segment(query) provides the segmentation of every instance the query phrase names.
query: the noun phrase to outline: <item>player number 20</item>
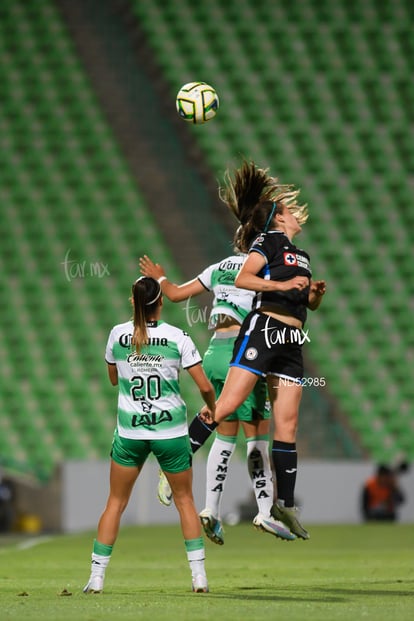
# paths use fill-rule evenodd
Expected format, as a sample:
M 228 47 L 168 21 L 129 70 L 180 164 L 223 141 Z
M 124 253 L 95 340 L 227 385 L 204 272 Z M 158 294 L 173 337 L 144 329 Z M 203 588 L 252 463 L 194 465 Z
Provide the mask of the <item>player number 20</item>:
M 133 376 L 130 381 L 136 383 L 131 388 L 131 395 L 135 401 L 140 400 L 144 398 L 150 400 L 156 400 L 160 398 L 161 394 L 161 381 L 159 375 L 150 375 L 146 377 L 138 376 Z

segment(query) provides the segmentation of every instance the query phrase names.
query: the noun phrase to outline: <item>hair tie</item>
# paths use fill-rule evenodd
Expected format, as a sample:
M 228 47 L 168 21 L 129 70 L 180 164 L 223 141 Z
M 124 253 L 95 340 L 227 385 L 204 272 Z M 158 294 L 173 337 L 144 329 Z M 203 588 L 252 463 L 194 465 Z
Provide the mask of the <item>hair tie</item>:
M 277 207 L 277 203 L 275 202 L 272 203 L 272 208 L 270 212 L 265 225 L 264 230 L 265 234 L 267 232 L 274 215 L 275 211 Z
M 161 288 L 158 282 L 159 290 L 157 294 L 154 298 L 154 299 L 146 303 L 145 306 L 147 306 L 151 305 L 156 302 L 159 298 L 161 294 Z
M 150 301 L 145 303 L 145 306 L 148 306 L 154 304 L 158 299 L 161 295 L 162 292 L 160 282 L 155 279 L 151 277 L 143 276 L 142 276 L 137 279 L 136 280 L 133 285 L 133 290 L 134 292 L 135 285 L 139 282 L 143 280 L 151 280 L 155 282 L 158 286 L 158 292 L 156 296 Z

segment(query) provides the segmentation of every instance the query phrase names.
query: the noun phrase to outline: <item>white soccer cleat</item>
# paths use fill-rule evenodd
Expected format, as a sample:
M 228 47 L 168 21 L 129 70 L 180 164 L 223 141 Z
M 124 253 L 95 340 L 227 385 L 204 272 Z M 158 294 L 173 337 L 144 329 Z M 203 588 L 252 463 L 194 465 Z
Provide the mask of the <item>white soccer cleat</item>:
M 158 491 L 158 498 L 160 502 L 166 506 L 170 506 L 172 501 L 172 493 L 171 488 L 166 477 L 164 473 L 160 470 L 159 474 Z
M 224 545 L 224 533 L 220 519 L 214 517 L 211 512 L 207 507 L 199 515 L 200 520 L 206 535 L 211 541 L 219 545 Z
M 198 575 L 192 578 L 192 591 L 196 593 L 208 593 L 209 591 L 208 583 L 207 581 L 207 577 L 202 575 Z
M 88 594 L 88 593 L 95 594 L 100 594 L 103 590 L 104 580 L 104 576 L 100 575 L 91 575 L 90 579 L 83 589 L 83 593 Z
M 289 529 L 285 524 L 280 521 L 276 520 L 270 516 L 266 518 L 260 513 L 253 519 L 253 524 L 255 528 L 264 532 L 270 533 L 276 537 L 287 541 L 296 539 L 296 537 Z

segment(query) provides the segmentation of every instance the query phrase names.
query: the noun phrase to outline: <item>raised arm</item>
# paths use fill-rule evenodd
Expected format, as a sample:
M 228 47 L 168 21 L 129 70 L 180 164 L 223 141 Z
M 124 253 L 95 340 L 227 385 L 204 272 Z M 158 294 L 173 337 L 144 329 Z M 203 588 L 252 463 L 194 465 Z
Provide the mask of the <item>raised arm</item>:
M 257 276 L 266 263 L 264 256 L 258 252 L 251 252 L 244 263 L 235 281 L 237 287 L 259 292 L 266 291 L 286 291 L 292 289 L 305 289 L 309 284 L 309 279 L 304 276 L 297 276 L 291 279 L 284 281 L 265 280 L 264 278 Z
M 158 263 L 154 263 L 147 255 L 145 255 L 139 259 L 139 264 L 140 270 L 143 276 L 152 277 L 160 282 L 162 292 L 171 302 L 179 302 L 200 294 L 206 291 L 200 281 L 196 278 L 181 285 L 177 285 L 169 281 L 162 266 Z

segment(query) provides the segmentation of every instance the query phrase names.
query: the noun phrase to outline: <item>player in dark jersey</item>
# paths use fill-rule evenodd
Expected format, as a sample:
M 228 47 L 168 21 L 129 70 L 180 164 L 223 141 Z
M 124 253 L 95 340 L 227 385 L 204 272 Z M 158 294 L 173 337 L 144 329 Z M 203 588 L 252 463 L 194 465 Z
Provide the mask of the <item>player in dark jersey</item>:
M 234 281 L 242 266 L 252 242 L 257 235 L 255 231 L 251 229 L 251 237 L 246 236 L 244 229 L 251 211 L 260 199 L 268 198 L 285 188 L 276 178 L 269 175 L 267 169 L 261 169 L 252 162 L 245 161 L 231 176 L 228 170 L 225 175 L 225 185 L 220 188 L 220 197 L 235 216 L 239 225 L 234 237 L 234 254 L 206 268 L 198 277 L 178 286 L 169 282 L 161 265 L 153 263 L 146 255 L 140 258 L 140 269 L 143 274 L 159 280 L 163 293 L 172 301 L 179 302 L 208 290 L 214 294 L 210 316 L 209 327 L 213 332 L 209 347 L 205 355 L 203 365 L 207 375 L 215 388 L 217 399 L 225 381 L 236 338 L 243 320 L 253 307 L 254 291 L 245 291 L 234 286 Z M 243 428 L 246 439 L 248 468 L 254 491 L 259 512 L 253 521 L 255 528 L 289 541 L 296 538 L 285 525 L 269 516 L 273 501 L 273 478 L 269 455 L 270 410 L 265 404 L 267 393 L 265 380 L 256 383 L 252 392 L 240 407 L 217 426 L 217 434 L 210 450 L 207 462 L 206 493 L 205 509 L 199 514 L 205 533 L 210 540 L 220 545 L 224 544 L 224 534 L 220 517 L 220 507 L 229 464 L 235 449 L 239 425 Z M 169 505 L 171 501 L 171 489 L 161 472 L 158 487 L 158 497 L 163 504 Z M 197 443 L 191 442 L 193 453 L 200 447 Z
M 312 281 L 308 254 L 294 245 L 292 240 L 301 230 L 301 226 L 307 219 L 306 205 L 300 206 L 297 201 L 299 191 L 291 187 L 268 200 L 258 202 L 245 228 L 246 235 L 251 235 L 251 229 L 257 232 L 257 237 L 236 280 L 236 285 L 256 292 L 254 308 L 245 319 L 235 343 L 232 360 L 223 390 L 216 404 L 215 423 L 219 423 L 238 407 L 254 387 L 259 377 L 266 377 L 272 406 L 274 429 L 272 456 L 276 477 L 277 499 L 272 508 L 272 516 L 285 523 L 297 537 L 309 539 L 309 534 L 299 522 L 294 500 L 297 466 L 296 435 L 303 374 L 302 344 L 309 339 L 303 328 L 306 320 L 307 309 L 317 309 L 326 290 L 325 280 Z

